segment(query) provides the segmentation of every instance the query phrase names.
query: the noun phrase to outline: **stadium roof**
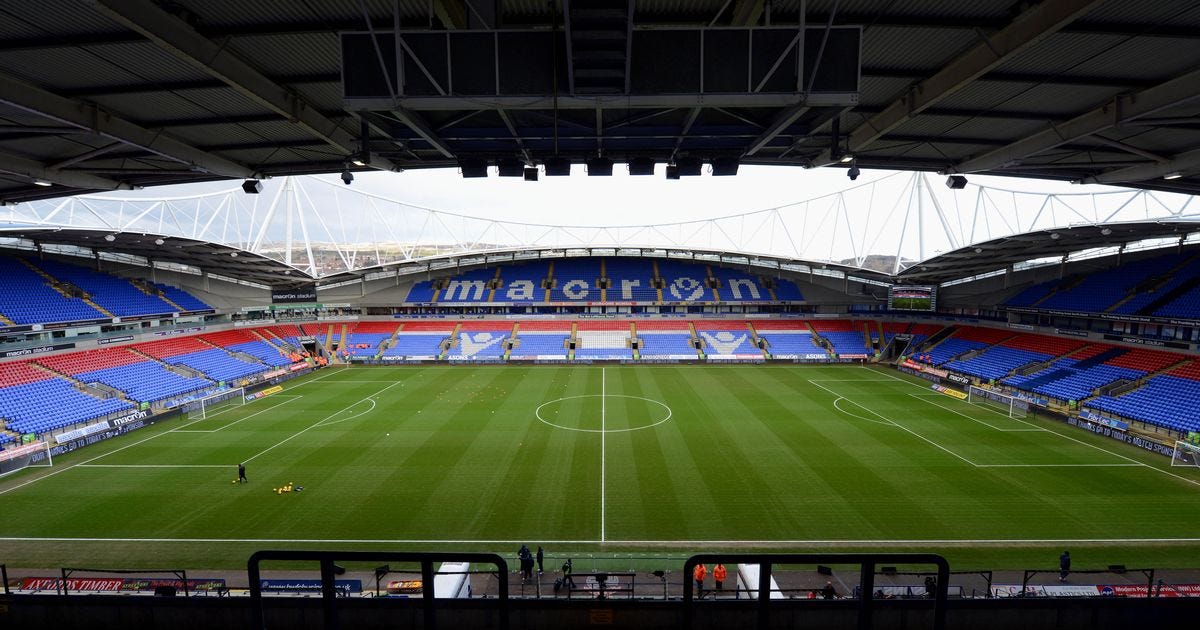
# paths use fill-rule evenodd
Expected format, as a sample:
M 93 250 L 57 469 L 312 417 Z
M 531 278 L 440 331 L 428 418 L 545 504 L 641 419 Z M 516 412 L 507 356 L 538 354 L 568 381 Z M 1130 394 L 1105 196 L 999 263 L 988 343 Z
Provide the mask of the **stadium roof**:
M 94 258 L 100 257 L 113 262 L 145 266 L 164 263 L 188 266 L 194 272 L 217 273 L 240 280 L 246 280 L 268 286 L 280 288 L 311 283 L 312 279 L 301 270 L 271 258 L 239 248 L 206 241 L 162 234 L 122 232 L 83 228 L 7 225 L 0 227 L 0 242 L 5 248 L 41 251 L 46 253 Z
M 644 156 L 658 161 L 724 158 L 750 163 L 824 166 L 852 154 L 860 167 L 999 174 L 1113 183 L 1191 193 L 1200 192 L 1200 5 L 1169 0 L 942 1 L 820 0 L 653 0 L 566 3 L 565 15 L 541 0 L 279 0 L 269 3 L 226 0 L 39 0 L 0 7 L 0 200 L 19 201 L 93 191 L 209 180 L 341 171 L 348 160 L 368 152 L 370 167 L 388 170 L 453 166 L 465 158 L 540 163 L 557 154 L 576 162 L 601 154 L 618 161 Z M 386 46 L 369 46 L 349 70 L 377 80 L 389 66 L 388 98 L 344 100 L 339 32 L 375 32 Z M 861 26 L 861 50 L 854 49 L 858 28 L 828 31 L 828 26 Z M 404 60 L 400 70 L 382 54 L 387 49 Z M 559 33 L 560 46 L 536 49 Z M 493 80 L 497 94 L 478 93 Z M 407 34 L 394 46 L 396 27 Z

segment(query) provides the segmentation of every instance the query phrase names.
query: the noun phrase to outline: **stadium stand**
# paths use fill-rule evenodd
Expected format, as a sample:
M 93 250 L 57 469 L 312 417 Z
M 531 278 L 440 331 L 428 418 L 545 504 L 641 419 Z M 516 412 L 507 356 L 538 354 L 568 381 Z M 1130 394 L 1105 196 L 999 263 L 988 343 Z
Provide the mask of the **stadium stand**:
M 694 359 L 698 357 L 697 351 L 692 344 L 692 335 L 687 322 L 680 321 L 643 320 L 636 323 L 637 336 L 640 342 L 639 356 L 644 359 Z
M 49 280 L 30 269 L 22 259 L 0 257 L 0 276 L 4 280 L 0 285 L 0 314 L 19 325 L 103 319 L 108 319 L 105 315 L 78 298 L 69 298 L 52 288 Z
M 826 354 L 824 349 L 814 343 L 812 332 L 804 322 L 799 320 L 755 320 L 751 323 L 761 339 L 765 339 L 768 351 L 772 357 L 783 358 L 798 356 Z
M 191 294 L 179 288 L 168 285 L 155 283 L 153 286 L 160 290 L 167 299 L 185 309 L 185 312 L 212 310 L 212 307 Z
M 1119 396 L 1101 396 L 1087 402 L 1083 408 L 1095 411 L 1106 412 L 1181 432 L 1200 431 L 1200 418 L 1195 411 L 1200 404 L 1200 381 L 1196 380 L 1196 372 L 1193 364 L 1187 370 L 1172 372 L 1149 379 L 1142 387 Z
M 441 344 L 449 338 L 453 332 L 456 324 L 452 322 L 432 322 L 415 321 L 404 322 L 400 330 L 395 336 L 395 342 L 384 350 L 381 356 L 388 357 L 401 357 L 430 358 L 439 356 L 441 352 Z
M 507 350 L 505 340 L 510 337 L 512 330 L 512 324 L 504 322 L 484 321 L 467 321 L 460 324 L 454 344 L 447 354 L 449 359 L 485 359 L 502 358 Z
M 653 287 L 654 271 L 650 260 L 632 258 L 607 258 L 605 262 L 605 273 L 610 282 L 610 288 L 606 293 L 609 301 L 623 301 L 656 302 L 660 300 L 658 290 Z
M 178 311 L 175 307 L 156 296 L 144 293 L 127 280 L 74 265 L 48 259 L 35 262 L 41 270 L 60 281 L 68 282 L 86 292 L 92 301 L 115 316 L 122 317 L 162 314 L 168 314 Z
M 615 321 L 601 321 L 599 322 L 581 322 L 577 325 L 575 359 L 608 359 L 633 358 L 632 352 L 629 341 L 631 334 L 629 322 Z
M 510 354 L 510 359 L 522 360 L 543 359 L 566 359 L 569 355 L 565 344 L 571 335 L 571 323 L 563 321 L 535 321 L 520 322 L 518 329 L 517 344 Z
M 555 261 L 553 268 L 554 287 L 550 292 L 550 301 L 574 301 L 579 300 L 600 301 L 601 297 L 598 281 L 601 276 L 601 259 L 595 258 L 577 258 Z
M 723 357 L 762 358 L 762 353 L 754 344 L 748 328 L 745 321 L 709 321 L 695 322 L 695 327 L 698 335 L 704 342 L 704 353 L 708 356 Z
M 122 366 L 103 369 L 78 374 L 74 377 L 85 383 L 99 382 L 124 392 L 130 399 L 141 402 L 152 402 L 174 398 L 189 393 L 214 387 L 217 384 L 205 378 L 183 376 L 170 371 L 160 364 L 150 361 L 143 361 Z
M 1039 283 L 1026 288 L 1005 302 L 1008 307 L 1035 307 L 1040 309 L 1097 313 L 1105 312 L 1176 317 L 1196 316 L 1200 311 L 1200 296 L 1196 280 L 1200 275 L 1200 261 L 1195 260 L 1192 253 L 1172 253 L 1127 263 L 1117 267 L 1087 274 Z
M 500 271 L 503 286 L 497 290 L 492 301 L 498 302 L 525 303 L 543 302 L 546 298 L 546 291 L 542 286 L 549 273 L 549 265 L 545 263 L 529 263 L 521 265 L 502 267 Z
M 863 333 L 863 324 L 859 322 L 852 322 L 848 320 L 812 320 L 808 322 L 817 335 L 828 340 L 834 351 L 840 355 L 862 355 L 869 352 Z
M 1009 331 L 967 326 L 956 329 L 951 336 L 944 339 L 932 349 L 922 350 L 921 353 L 930 355 L 930 362 L 936 365 L 942 365 L 958 356 L 974 350 L 980 350 L 999 342 L 1013 335 Z
M 55 377 L 24 362 L 0 364 L 0 419 L 4 420 L 7 429 L 18 433 L 41 434 L 72 425 L 97 419 L 119 412 L 134 409 L 134 404 L 119 398 L 99 398 L 85 393 L 67 380 Z

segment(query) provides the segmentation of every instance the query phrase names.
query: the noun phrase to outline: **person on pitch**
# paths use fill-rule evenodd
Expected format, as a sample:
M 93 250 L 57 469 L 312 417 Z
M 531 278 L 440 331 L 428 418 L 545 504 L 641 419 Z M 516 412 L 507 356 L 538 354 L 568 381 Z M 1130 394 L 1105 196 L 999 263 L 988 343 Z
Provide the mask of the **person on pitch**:
M 245 463 L 238 463 L 238 483 L 246 483 L 247 481 Z

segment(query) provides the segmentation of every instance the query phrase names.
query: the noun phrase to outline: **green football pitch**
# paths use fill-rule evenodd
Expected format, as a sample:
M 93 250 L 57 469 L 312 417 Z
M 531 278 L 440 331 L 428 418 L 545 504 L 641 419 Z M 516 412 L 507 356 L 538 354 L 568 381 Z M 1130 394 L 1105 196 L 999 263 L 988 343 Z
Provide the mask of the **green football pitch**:
M 11 567 L 222 568 L 242 567 L 251 551 L 270 548 L 498 551 L 508 555 L 523 542 L 558 552 L 667 554 L 728 550 L 917 550 L 944 553 L 956 568 L 1052 567 L 1062 547 L 1070 549 L 1078 564 L 1200 568 L 1200 472 L 1171 466 L 1165 458 L 1050 420 L 1017 417 L 933 392 L 926 383 L 878 366 L 754 366 L 357 367 L 329 369 L 287 384 L 283 392 L 240 406 L 217 410 L 204 419 L 178 417 L 56 459 L 52 468 L 30 469 L 0 480 L 0 560 Z M 237 463 L 246 461 L 248 484 L 234 484 Z M 273 490 L 290 483 L 304 491 L 279 494 Z

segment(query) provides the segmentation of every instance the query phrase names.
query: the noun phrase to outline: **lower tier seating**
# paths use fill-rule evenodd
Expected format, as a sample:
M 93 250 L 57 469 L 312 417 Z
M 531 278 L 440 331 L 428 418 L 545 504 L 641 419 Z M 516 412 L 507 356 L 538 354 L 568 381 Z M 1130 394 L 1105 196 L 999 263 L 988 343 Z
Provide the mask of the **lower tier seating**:
M 215 386 L 214 382 L 204 378 L 190 378 L 174 373 L 159 363 L 151 361 L 137 363 L 79 374 L 75 378 L 86 383 L 101 383 L 122 391 L 131 399 L 141 402 L 150 402 L 169 399 L 183 394 Z
M 7 429 L 20 433 L 44 433 L 72 425 L 101 418 L 117 412 L 132 410 L 136 407 L 132 403 L 116 398 L 101 399 L 80 391 L 70 382 L 60 379 L 49 379 L 21 385 L 0 389 L 0 418 L 5 418 Z

